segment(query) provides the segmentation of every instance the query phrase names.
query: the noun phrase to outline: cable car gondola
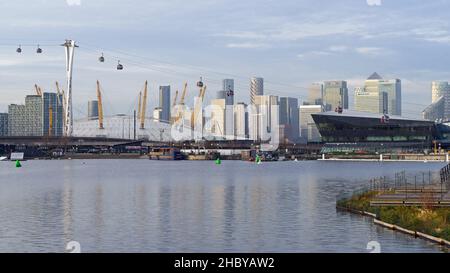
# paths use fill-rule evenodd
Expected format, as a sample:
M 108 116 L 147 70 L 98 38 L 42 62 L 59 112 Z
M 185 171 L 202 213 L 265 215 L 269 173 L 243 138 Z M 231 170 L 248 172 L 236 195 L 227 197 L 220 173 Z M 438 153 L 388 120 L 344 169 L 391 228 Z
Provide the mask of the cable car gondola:
M 202 88 L 204 85 L 203 80 L 202 82 L 202 77 L 200 77 L 200 81 L 197 82 L 197 86 L 200 88 Z
M 37 54 L 41 54 L 43 52 L 41 48 L 39 46 L 38 44 L 36 52 Z
M 16 50 L 17 53 L 21 53 L 22 52 L 21 45 L 19 45 L 19 46 Z
M 99 62 L 102 62 L 102 64 L 105 60 L 104 55 L 103 57 L 103 52 L 102 54 L 99 58 Z
M 124 65 L 120 64 L 120 60 L 118 61 L 117 70 L 123 70 L 123 66 Z

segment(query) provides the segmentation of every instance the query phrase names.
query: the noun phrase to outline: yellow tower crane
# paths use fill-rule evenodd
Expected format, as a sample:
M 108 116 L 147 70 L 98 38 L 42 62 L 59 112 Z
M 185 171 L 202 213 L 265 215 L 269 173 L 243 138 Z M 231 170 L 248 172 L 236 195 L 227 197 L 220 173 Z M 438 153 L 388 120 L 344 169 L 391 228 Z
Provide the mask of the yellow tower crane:
M 141 114 L 140 119 L 141 117 L 140 124 L 140 129 L 145 129 L 145 119 L 146 115 L 147 97 L 148 87 L 148 83 L 146 80 L 144 90 L 144 94 L 141 109 Z
M 100 84 L 98 80 L 97 81 L 97 90 L 98 108 L 98 113 L 99 129 L 104 129 L 103 122 L 103 112 L 102 97 L 100 88 Z
M 177 89 L 175 95 L 173 102 L 172 107 L 175 107 L 177 100 L 179 92 Z
M 187 81 L 184 86 L 184 87 L 180 101 L 180 105 L 184 105 L 185 98 L 187 90 L 187 84 L 188 86 Z
M 140 118 L 141 114 L 141 110 L 142 92 L 139 92 L 138 103 L 138 110 L 137 117 Z
M 39 96 L 42 96 L 42 92 L 40 87 L 36 84 L 35 85 L 36 94 Z

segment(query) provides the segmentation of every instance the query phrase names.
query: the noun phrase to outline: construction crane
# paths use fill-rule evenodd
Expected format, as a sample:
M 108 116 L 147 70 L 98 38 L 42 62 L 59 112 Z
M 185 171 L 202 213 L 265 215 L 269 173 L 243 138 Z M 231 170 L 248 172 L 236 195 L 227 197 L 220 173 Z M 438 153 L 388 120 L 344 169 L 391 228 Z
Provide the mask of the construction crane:
M 173 102 L 172 107 L 175 107 L 177 100 L 179 91 L 177 89 L 175 95 Z
M 97 90 L 98 108 L 98 113 L 99 129 L 104 129 L 103 122 L 103 114 L 102 97 L 100 88 L 100 84 L 98 80 L 97 81 Z
M 184 87 L 180 101 L 180 105 L 184 105 L 184 102 L 187 90 L 187 84 L 188 86 L 187 81 L 184 86 Z
M 39 96 L 42 96 L 42 92 L 40 87 L 36 84 L 35 85 L 36 94 Z
M 55 82 L 57 93 L 58 96 L 61 94 L 59 85 L 58 81 Z
M 202 85 L 204 84 L 202 83 L 200 88 L 199 95 L 199 99 L 194 106 L 194 110 L 192 114 L 191 121 L 192 128 L 195 129 L 195 123 L 198 118 L 202 112 L 203 109 L 202 108 L 203 100 L 205 95 L 206 89 L 206 85 Z M 199 121 L 202 123 L 203 123 L 203 117 L 202 120 Z
M 146 80 L 144 90 L 144 94 L 141 108 L 140 125 L 140 129 L 145 129 L 145 117 L 146 113 L 147 99 L 148 86 L 148 82 Z
M 142 92 L 139 92 L 138 105 L 138 111 L 137 115 L 139 119 L 141 115 L 141 107 L 142 101 L 141 103 L 142 99 Z

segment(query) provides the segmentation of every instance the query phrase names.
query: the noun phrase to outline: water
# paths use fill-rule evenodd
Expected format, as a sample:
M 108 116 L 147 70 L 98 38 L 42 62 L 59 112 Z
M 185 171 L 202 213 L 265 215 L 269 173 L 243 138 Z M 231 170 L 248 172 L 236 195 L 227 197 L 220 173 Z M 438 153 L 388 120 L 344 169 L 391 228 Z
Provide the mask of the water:
M 143 160 L 69 160 L 65 161 L 28 161 L 23 163 L 23 168 L 14 168 L 14 162 L 0 162 L 0 252 L 64 252 L 67 242 L 74 240 L 80 243 L 82 252 L 366 252 L 367 243 L 374 240 L 380 243 L 382 252 L 440 252 L 441 248 L 433 244 L 382 228 L 373 224 L 371 219 L 335 210 L 336 195 L 344 191 L 348 192 L 367 183 L 367 179 L 383 175 L 393 175 L 396 171 L 405 170 L 409 172 L 436 170 L 442 167 L 444 163 L 431 163 L 323 162 L 317 161 L 264 163 L 260 165 L 238 161 L 222 161 L 221 166 L 212 162 L 166 162 Z

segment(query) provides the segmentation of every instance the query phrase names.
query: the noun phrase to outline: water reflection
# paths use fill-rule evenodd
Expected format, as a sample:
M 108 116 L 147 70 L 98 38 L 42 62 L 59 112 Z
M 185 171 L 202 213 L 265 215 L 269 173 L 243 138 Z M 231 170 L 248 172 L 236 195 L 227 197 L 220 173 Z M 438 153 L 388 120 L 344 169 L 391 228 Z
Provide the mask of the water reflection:
M 391 163 L 289 162 L 257 165 L 244 162 L 224 162 L 219 167 L 210 162 L 161 162 L 142 160 L 121 161 L 117 160 L 103 160 L 88 162 L 73 160 L 69 161 L 28 161 L 20 172 L 6 164 L 0 164 L 1 177 L 0 186 L 0 251 L 27 252 L 64 252 L 65 244 L 73 240 L 79 241 L 84 252 L 176 252 L 180 251 L 233 252 L 366 252 L 366 243 L 375 239 L 382 244 L 382 250 L 386 252 L 432 252 L 441 250 L 432 244 L 372 225 L 370 219 L 335 211 L 336 196 L 341 192 L 350 192 L 372 176 L 388 175 L 400 170 L 420 172 L 439 169 L 442 164 L 405 163 Z M 48 176 L 47 169 L 60 170 Z

